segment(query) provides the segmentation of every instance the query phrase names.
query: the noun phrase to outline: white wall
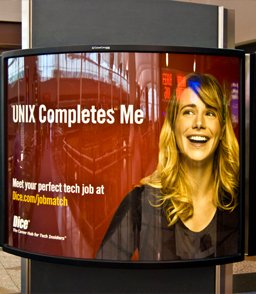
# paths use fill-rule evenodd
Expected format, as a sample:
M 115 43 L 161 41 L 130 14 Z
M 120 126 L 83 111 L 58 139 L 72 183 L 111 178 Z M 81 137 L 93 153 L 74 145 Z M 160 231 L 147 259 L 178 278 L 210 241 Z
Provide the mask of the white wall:
M 235 45 L 239 45 L 256 41 L 256 0 L 177 0 L 175 1 L 186 2 L 199 3 L 204 4 L 208 4 L 220 6 L 224 6 L 224 8 L 231 9 L 235 11 Z
M 0 0 L 0 21 L 6 21 L 21 22 L 21 0 Z

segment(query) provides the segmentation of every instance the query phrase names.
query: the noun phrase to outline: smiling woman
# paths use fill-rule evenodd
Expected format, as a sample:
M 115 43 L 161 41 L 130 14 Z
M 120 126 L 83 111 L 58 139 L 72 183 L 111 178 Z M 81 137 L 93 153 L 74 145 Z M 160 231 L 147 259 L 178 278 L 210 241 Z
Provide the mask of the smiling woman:
M 169 105 L 167 115 L 162 130 L 160 138 L 160 147 L 159 162 L 157 170 L 154 174 L 145 181 L 154 184 L 155 181 L 161 184 L 157 184 L 163 194 L 171 197 L 163 196 L 163 199 L 169 199 L 173 208 L 167 213 L 170 224 L 176 223 L 178 217 L 184 221 L 193 217 L 194 213 L 194 203 L 201 199 L 200 194 L 202 194 L 204 200 L 206 195 L 211 194 L 210 201 L 215 207 L 219 207 L 225 210 L 233 210 L 237 203 L 237 196 L 239 173 L 239 149 L 237 140 L 233 130 L 228 107 L 228 102 L 217 80 L 212 75 L 200 75 L 192 74 L 187 77 L 180 87 L 184 87 L 182 91 L 176 91 L 180 94 L 174 96 Z M 186 209 L 180 209 L 184 205 Z
M 133 258 L 135 251 L 139 260 L 171 260 L 211 258 L 232 255 L 238 253 L 239 216 L 238 211 L 239 163 L 239 146 L 232 126 L 227 99 L 218 81 L 212 76 L 208 74 L 189 74 L 178 86 L 168 106 L 165 120 L 160 134 L 158 166 L 153 174 L 143 179 L 140 186 L 131 191 L 121 204 L 115 215 L 102 243 L 97 255 L 98 258 L 128 260 Z M 118 232 L 123 231 L 129 227 L 133 228 L 120 236 Z M 132 225 L 128 226 L 131 221 Z

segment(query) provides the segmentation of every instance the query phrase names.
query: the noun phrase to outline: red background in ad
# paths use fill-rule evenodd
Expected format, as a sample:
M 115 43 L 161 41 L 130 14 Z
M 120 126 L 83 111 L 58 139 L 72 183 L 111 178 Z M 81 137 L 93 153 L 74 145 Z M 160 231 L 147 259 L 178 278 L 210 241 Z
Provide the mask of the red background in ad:
M 230 94 L 233 125 L 238 137 L 239 107 L 240 60 L 236 57 L 205 55 L 196 54 L 115 52 L 111 53 L 82 52 L 9 58 L 8 69 L 7 101 L 8 126 L 8 246 L 33 253 L 73 258 L 93 259 L 114 214 L 123 198 L 139 183 L 141 179 L 154 171 L 158 158 L 158 141 L 167 103 L 181 78 L 191 72 L 210 73 L 226 86 Z M 69 127 L 67 123 L 47 122 L 43 123 L 38 120 L 38 109 L 43 104 L 48 109 L 77 109 L 77 104 L 83 109 L 113 109 L 115 122 L 111 124 L 107 122 L 74 123 Z M 35 105 L 35 122 L 13 122 L 13 105 Z M 143 123 L 120 123 L 120 105 L 133 106 L 134 112 L 139 109 L 143 110 Z M 52 184 L 62 186 L 62 191 L 47 191 L 27 190 L 13 186 L 13 179 L 26 182 Z M 28 229 L 33 235 L 13 232 L 13 215 L 29 220 Z M 44 197 L 66 199 L 69 205 L 46 205 L 43 201 Z M 21 195 L 34 196 L 24 201 L 13 199 L 13 191 Z M 64 184 L 79 188 L 74 193 L 64 192 Z M 89 187 L 88 194 L 82 195 L 82 186 Z M 49 235 L 60 237 L 52 240 Z

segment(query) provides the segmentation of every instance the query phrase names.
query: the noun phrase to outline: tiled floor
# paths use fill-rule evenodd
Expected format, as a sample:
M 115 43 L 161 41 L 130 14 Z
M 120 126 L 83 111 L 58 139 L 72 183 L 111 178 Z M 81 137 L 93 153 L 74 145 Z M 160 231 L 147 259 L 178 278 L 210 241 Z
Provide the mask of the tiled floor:
M 253 273 L 256 273 L 256 257 L 246 257 L 244 261 L 238 263 L 234 263 L 233 266 L 233 274 Z M 255 290 L 256 292 L 256 289 Z
M 0 250 L 0 294 L 16 294 L 21 293 L 21 261 L 20 257 L 15 256 L 2 251 L 1 247 Z
M 20 257 L 3 252 L 0 247 L 0 294 L 21 294 L 21 261 Z M 256 257 L 246 257 L 245 261 L 233 264 L 233 274 L 241 274 L 256 273 Z M 249 293 L 256 293 L 256 288 L 254 292 Z

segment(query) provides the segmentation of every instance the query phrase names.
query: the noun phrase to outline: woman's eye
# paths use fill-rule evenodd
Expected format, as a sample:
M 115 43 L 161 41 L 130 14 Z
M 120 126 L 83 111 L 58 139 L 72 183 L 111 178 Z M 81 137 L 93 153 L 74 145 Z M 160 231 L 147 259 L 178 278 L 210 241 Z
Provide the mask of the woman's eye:
M 189 109 L 183 111 L 183 115 L 193 115 L 194 113 L 194 111 Z
M 212 117 L 216 117 L 216 112 L 212 111 L 208 111 L 207 110 L 206 115 Z

